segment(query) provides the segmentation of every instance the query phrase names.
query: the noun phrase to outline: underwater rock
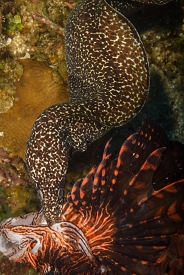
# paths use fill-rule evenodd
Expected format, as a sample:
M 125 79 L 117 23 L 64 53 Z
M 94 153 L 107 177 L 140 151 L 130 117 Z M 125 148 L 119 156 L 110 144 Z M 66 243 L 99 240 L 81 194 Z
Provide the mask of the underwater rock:
M 21 158 L 6 150 L 0 147 L 0 218 L 1 220 L 10 216 L 19 215 L 24 214 L 31 211 L 31 208 L 34 212 L 38 207 L 39 203 L 27 172 L 25 162 Z

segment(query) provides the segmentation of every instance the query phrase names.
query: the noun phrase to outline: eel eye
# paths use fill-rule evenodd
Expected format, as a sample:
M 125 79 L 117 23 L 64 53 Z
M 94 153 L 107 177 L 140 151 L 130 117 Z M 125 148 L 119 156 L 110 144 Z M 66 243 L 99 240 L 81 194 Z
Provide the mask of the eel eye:
M 37 195 L 40 201 L 42 202 L 43 200 L 43 194 L 41 190 L 38 190 L 37 193 Z

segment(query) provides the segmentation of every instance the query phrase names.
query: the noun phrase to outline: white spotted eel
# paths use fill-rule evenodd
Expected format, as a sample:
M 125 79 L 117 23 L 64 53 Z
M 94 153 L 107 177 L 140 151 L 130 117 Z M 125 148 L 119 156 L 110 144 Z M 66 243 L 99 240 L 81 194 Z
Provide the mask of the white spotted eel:
M 90 143 L 94 141 L 103 135 L 113 127 L 122 125 L 132 119 L 140 110 L 143 106 L 149 89 L 149 73 L 147 57 L 139 35 L 133 25 L 122 15 L 113 8 L 104 0 L 81 0 L 75 7 L 70 14 L 65 27 L 65 35 L 66 57 L 70 95 L 69 103 L 57 104 L 46 109 L 36 120 L 34 124 L 27 144 L 26 157 L 26 162 L 30 176 L 37 189 L 47 223 L 52 224 L 59 221 L 63 199 L 63 193 L 66 173 L 71 150 L 77 150 L 84 151 Z

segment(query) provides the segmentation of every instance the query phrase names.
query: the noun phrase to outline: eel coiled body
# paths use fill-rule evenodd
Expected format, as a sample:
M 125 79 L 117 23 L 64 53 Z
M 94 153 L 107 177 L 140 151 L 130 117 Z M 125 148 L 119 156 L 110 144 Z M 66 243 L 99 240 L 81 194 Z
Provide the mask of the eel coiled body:
M 33 126 L 31 134 L 27 143 L 26 160 L 27 165 L 30 176 L 36 187 L 41 201 L 45 217 L 49 225 L 58 221 L 60 216 L 63 199 L 63 193 L 66 173 L 71 150 L 78 150 L 82 151 L 86 150 L 88 144 L 94 141 L 100 137 L 113 127 L 122 125 L 132 119 L 140 110 L 144 104 L 149 88 L 149 74 L 148 63 L 144 48 L 137 32 L 134 27 L 125 17 L 115 10 L 104 0 L 81 0 L 71 12 L 67 21 L 65 29 L 66 60 L 67 64 L 69 88 L 70 88 L 70 98 L 69 103 L 57 104 L 47 109 L 38 117 Z
M 149 76 L 148 63 L 140 37 L 134 27 L 125 17 L 115 10 L 103 0 L 82 0 L 76 6 L 70 14 L 66 24 L 65 31 L 66 58 L 70 91 L 70 101 L 66 103 L 54 105 L 44 111 L 35 122 L 29 139 L 27 143 L 26 160 L 30 176 L 36 187 L 41 201 L 46 219 L 49 224 L 59 220 L 61 206 L 63 202 L 63 191 L 66 173 L 71 149 L 83 151 L 87 148 L 88 144 L 99 138 L 114 126 L 119 126 L 127 122 L 137 114 L 144 104 L 148 92 L 149 84 Z

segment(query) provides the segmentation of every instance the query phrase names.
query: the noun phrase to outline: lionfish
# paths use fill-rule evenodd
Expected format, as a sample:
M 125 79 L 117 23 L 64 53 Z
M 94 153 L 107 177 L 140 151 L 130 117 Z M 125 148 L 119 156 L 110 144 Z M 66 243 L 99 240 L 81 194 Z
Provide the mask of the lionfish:
M 42 212 L 29 214 L 22 217 L 7 219 L 0 224 L 0 251 L 10 259 L 16 262 L 26 262 L 39 270 L 41 274 L 70 275 L 80 274 L 93 275 L 116 275 L 141 275 L 164 274 L 171 269 L 170 274 L 175 274 L 173 266 L 167 259 L 168 253 L 172 249 L 174 237 L 182 236 L 184 227 L 184 145 L 176 141 L 169 141 L 163 128 L 157 125 L 149 118 L 144 118 L 141 128 L 134 134 L 128 137 L 121 147 L 118 157 L 114 159 L 109 152 L 111 141 L 107 142 L 104 151 L 102 160 L 97 168 L 93 167 L 85 178 L 76 182 L 67 197 L 67 201 L 62 208 L 59 222 L 49 226 L 47 225 Z M 181 243 L 180 256 L 184 256 Z

